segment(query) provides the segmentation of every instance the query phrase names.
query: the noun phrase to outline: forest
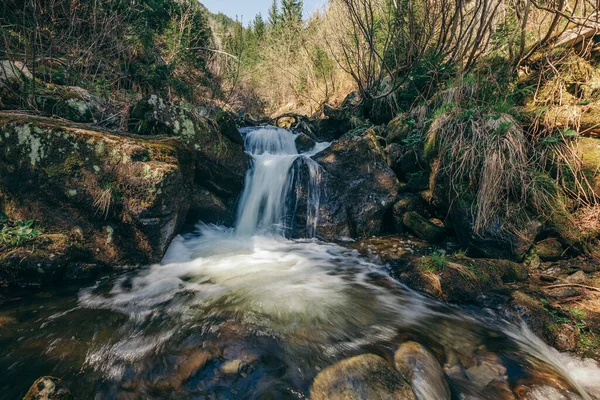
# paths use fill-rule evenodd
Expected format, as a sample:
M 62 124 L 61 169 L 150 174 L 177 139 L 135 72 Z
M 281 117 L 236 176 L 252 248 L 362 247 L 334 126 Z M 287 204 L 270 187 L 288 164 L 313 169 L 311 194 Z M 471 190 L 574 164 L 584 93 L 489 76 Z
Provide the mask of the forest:
M 596 0 L 329 0 L 309 14 L 302 0 L 273 0 L 264 12 L 244 17 L 230 4 L 228 14 L 214 12 L 196 0 L 2 0 L 0 7 L 0 371 L 0 399 L 206 399 L 600 399 L 600 3 Z

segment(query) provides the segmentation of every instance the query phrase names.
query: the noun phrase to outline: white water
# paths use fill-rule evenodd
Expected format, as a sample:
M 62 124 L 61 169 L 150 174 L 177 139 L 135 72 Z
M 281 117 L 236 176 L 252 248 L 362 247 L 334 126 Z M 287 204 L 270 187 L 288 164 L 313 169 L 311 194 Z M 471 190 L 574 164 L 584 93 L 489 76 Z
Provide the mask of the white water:
M 285 235 L 289 230 L 288 222 L 293 214 L 296 203 L 292 204 L 288 201 L 292 192 L 295 175 L 294 166 L 297 160 L 303 161 L 309 168 L 307 226 L 310 237 L 314 237 L 318 218 L 320 171 L 320 166 L 310 158 L 315 154 L 327 147 L 329 143 L 319 143 L 310 151 L 302 154 L 298 153 L 295 143 L 296 135 L 289 131 L 273 127 L 265 127 L 249 131 L 245 134 L 245 144 L 246 152 L 252 157 L 251 166 L 246 175 L 246 183 L 240 201 L 240 205 L 238 209 L 236 229 L 238 234 L 248 236 L 257 233 L 267 233 Z
M 359 257 L 357 252 L 332 244 L 309 240 L 289 240 L 283 236 L 288 230 L 287 221 L 295 206 L 288 201 L 293 190 L 295 164 L 299 159 L 307 164 L 309 173 L 307 224 L 309 235 L 314 236 L 318 218 L 320 167 L 310 157 L 328 145 L 320 144 L 309 153 L 297 154 L 293 133 L 275 128 L 264 128 L 248 132 L 245 137 L 246 149 L 253 159 L 240 203 L 236 229 L 198 224 L 197 232 L 177 237 L 170 247 L 162 262 L 135 276 L 125 276 L 117 280 L 109 293 L 99 293 L 95 287 L 82 291 L 79 301 L 80 307 L 112 310 L 128 316 L 131 325 L 123 328 L 117 341 L 92 346 L 85 363 L 116 381 L 122 378 L 127 366 L 153 357 L 180 335 L 200 328 L 202 332 L 215 332 L 213 317 L 230 316 L 249 331 L 276 338 L 288 360 L 286 367 L 303 377 L 312 377 L 322 368 L 340 359 L 382 342 L 392 343 L 400 331 L 411 334 L 470 357 L 486 346 L 484 330 L 507 336 L 518 350 L 507 350 L 506 357 L 520 362 L 524 368 L 549 365 L 574 386 L 588 400 L 586 392 L 600 399 L 600 371 L 595 363 L 562 355 L 547 346 L 527 330 L 498 320 L 491 324 L 474 315 L 445 306 L 409 290 L 388 277 L 383 268 Z M 532 399 L 581 398 L 574 393 L 561 391 L 542 381 L 528 396 Z M 151 332 L 147 325 L 158 325 Z

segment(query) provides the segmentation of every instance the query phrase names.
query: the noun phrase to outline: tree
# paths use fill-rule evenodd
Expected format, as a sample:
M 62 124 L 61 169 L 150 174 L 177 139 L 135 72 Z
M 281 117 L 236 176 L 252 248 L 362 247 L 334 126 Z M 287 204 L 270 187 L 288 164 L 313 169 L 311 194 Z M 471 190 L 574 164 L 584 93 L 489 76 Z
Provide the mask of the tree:
M 259 40 L 263 38 L 264 37 L 265 29 L 265 23 L 262 17 L 261 13 L 260 13 L 256 15 L 256 16 L 253 23 L 254 29 L 256 36 Z
M 278 6 L 278 0 L 273 0 L 273 2 L 269 10 L 268 15 L 269 24 L 272 28 L 278 25 L 280 18 Z
M 302 21 L 303 7 L 303 0 L 282 0 L 282 13 L 281 17 L 284 24 L 289 25 L 298 24 Z

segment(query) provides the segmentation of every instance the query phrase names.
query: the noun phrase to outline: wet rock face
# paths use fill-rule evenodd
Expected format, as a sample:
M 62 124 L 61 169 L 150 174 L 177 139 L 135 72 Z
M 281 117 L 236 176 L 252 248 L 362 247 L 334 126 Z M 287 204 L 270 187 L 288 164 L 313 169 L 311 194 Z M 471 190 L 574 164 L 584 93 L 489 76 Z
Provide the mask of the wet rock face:
M 394 173 L 387 165 L 380 147 L 371 131 L 355 136 L 346 135 L 334 143 L 328 148 L 313 158 L 323 167 L 323 177 L 321 203 L 317 235 L 332 240 L 348 237 L 362 237 L 380 234 L 384 225 L 384 217 L 393 205 L 398 193 L 398 181 Z
M 67 400 L 72 399 L 70 392 L 60 379 L 53 377 L 47 376 L 38 379 L 31 387 L 23 399 L 24 400 Z
M 339 362 L 325 369 L 317 375 L 311 387 L 310 396 L 312 400 L 321 400 L 382 399 L 415 399 L 411 389 L 402 379 L 400 375 L 390 367 L 384 359 L 371 353 L 350 358 Z
M 194 153 L 177 139 L 147 141 L 84 129 L 80 126 L 69 126 L 52 120 L 13 115 L 0 118 L 0 190 L 4 199 L 3 211 L 14 218 L 24 220 L 35 219 L 43 232 L 68 232 L 68 236 L 84 251 L 72 261 L 117 265 L 134 265 L 159 261 L 171 240 L 185 219 L 189 208 L 194 176 Z

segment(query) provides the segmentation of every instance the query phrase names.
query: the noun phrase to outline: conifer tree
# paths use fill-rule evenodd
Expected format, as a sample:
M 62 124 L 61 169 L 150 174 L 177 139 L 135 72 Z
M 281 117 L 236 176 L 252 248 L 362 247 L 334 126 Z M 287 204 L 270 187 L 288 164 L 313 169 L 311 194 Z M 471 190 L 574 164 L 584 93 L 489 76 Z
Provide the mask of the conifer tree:
M 297 24 L 302 21 L 303 7 L 303 0 L 282 0 L 282 12 L 281 14 L 282 22 L 286 24 L 286 25 Z
M 268 15 L 268 20 L 269 24 L 272 28 L 276 26 L 277 26 L 280 21 L 280 18 L 278 4 L 278 0 L 273 0 L 273 2 L 269 10 Z

